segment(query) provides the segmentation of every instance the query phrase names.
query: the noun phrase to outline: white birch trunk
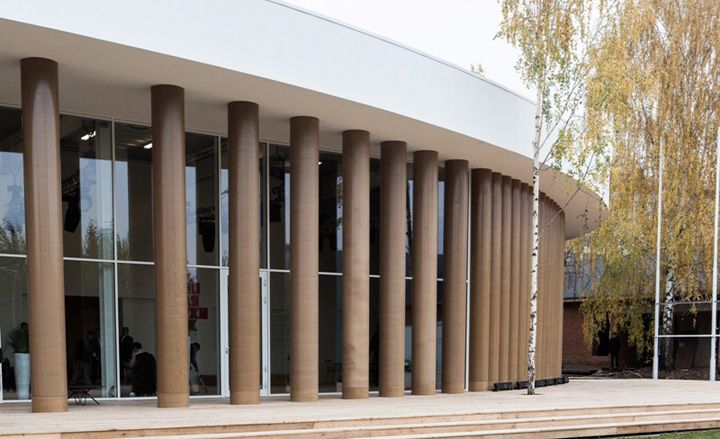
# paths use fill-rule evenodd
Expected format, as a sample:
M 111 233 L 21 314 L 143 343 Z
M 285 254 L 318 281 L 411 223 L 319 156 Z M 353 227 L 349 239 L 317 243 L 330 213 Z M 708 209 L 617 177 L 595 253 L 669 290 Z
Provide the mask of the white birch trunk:
M 676 285 L 674 272 L 669 268 L 666 275 L 665 298 L 665 302 L 663 306 L 663 314 L 662 321 L 663 335 L 671 335 L 673 332 L 674 308 Z M 674 364 L 673 351 L 673 338 L 665 338 L 664 343 L 664 359 L 663 364 L 665 370 L 671 370 Z
M 528 395 L 535 395 L 535 390 L 536 371 L 535 362 L 536 345 L 537 335 L 537 311 L 538 289 L 538 267 L 539 245 L 539 205 L 540 183 L 540 165 L 539 161 L 541 140 L 542 124 L 542 100 L 544 92 L 542 82 L 537 88 L 536 112 L 535 117 L 535 137 L 533 143 L 533 201 L 532 224 L 532 232 L 533 240 L 530 271 L 531 275 L 530 284 L 530 332 L 528 342 L 528 380 L 527 391 Z

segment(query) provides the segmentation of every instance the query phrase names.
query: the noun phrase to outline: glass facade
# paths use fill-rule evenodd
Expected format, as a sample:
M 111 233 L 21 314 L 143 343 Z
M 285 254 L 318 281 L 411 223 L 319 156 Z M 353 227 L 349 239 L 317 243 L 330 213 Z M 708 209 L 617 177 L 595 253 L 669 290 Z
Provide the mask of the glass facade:
M 126 397 L 153 396 L 156 383 L 156 349 L 152 201 L 152 140 L 149 126 L 61 114 L 61 174 L 65 277 L 66 332 L 69 386 L 89 387 L 95 397 Z M 226 139 L 219 135 L 186 133 L 186 191 L 187 285 L 189 320 L 190 389 L 191 395 L 218 395 L 227 390 L 227 337 L 225 276 L 229 259 L 228 160 Z M 257 167 L 260 180 L 260 270 L 265 271 L 263 317 L 268 330 L 263 330 L 264 365 L 267 369 L 266 393 L 288 393 L 290 364 L 290 177 L 289 146 L 261 141 Z M 25 217 L 23 195 L 23 149 L 20 109 L 0 107 L 0 338 L 6 357 L 3 366 L 4 399 L 26 398 L 15 381 L 15 366 L 23 363 L 13 346 L 22 354 L 22 339 L 33 329 L 28 323 L 28 300 L 25 253 Z M 319 342 L 318 375 L 320 392 L 339 392 L 342 385 L 343 284 L 342 279 L 343 188 L 341 154 L 321 151 L 319 165 Z M 370 389 L 377 389 L 378 353 L 380 160 L 373 157 L 370 164 Z M 407 264 L 406 315 L 406 384 L 410 384 L 410 320 L 412 301 L 412 165 L 408 165 L 406 259 Z M 438 277 L 442 275 L 443 172 L 439 168 L 438 207 Z M 438 350 L 441 338 L 442 283 L 438 283 Z

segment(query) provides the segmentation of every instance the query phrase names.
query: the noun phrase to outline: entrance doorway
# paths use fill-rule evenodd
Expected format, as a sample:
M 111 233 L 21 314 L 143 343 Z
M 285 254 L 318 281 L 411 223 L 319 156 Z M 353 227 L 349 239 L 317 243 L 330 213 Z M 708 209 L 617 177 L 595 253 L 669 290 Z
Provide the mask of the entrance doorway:
M 259 272 L 260 287 L 259 291 L 261 308 L 260 328 L 261 340 L 260 370 L 262 372 L 258 378 L 260 381 L 260 396 L 266 396 L 270 394 L 269 323 L 269 302 L 267 272 Z M 229 374 L 229 340 L 228 325 L 229 321 L 228 310 L 228 281 L 229 269 L 221 269 L 220 302 L 220 316 L 221 322 L 220 326 L 222 393 L 221 394 L 226 397 L 230 395 Z

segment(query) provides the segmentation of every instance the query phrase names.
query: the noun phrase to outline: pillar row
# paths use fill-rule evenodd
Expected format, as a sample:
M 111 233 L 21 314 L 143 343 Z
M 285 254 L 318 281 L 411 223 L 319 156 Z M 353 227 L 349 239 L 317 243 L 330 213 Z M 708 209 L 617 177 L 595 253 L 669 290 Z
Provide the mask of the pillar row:
M 468 190 L 469 181 L 468 160 L 447 160 L 445 164 L 444 225 L 444 263 L 443 318 L 442 373 L 442 392 L 447 393 L 463 393 L 465 388 L 465 365 L 467 294 L 466 278 L 467 274 Z
M 488 169 L 472 169 L 471 207 L 470 302 L 469 342 L 469 381 L 468 386 L 470 391 L 484 391 L 489 389 L 490 383 L 491 310 L 491 282 L 492 216 L 492 197 L 493 193 L 492 178 L 492 172 Z
M 437 211 L 438 154 L 434 151 L 416 151 L 414 155 L 413 178 L 413 251 L 412 255 L 413 279 L 412 313 L 412 394 L 425 395 L 434 394 L 436 387 L 436 335 L 437 313 Z
M 257 104 L 250 102 L 233 102 L 228 105 L 229 200 L 230 215 L 229 252 L 232 256 L 229 261 L 228 300 L 230 356 L 230 404 L 250 404 L 259 403 L 260 384 L 258 378 L 260 374 L 260 317 L 261 309 L 259 295 L 259 256 L 260 252 L 259 191 L 260 184 L 257 170 L 259 153 L 259 112 Z
M 156 308 L 157 368 L 157 407 L 183 407 L 189 404 L 189 374 L 186 242 L 185 165 L 185 130 L 184 89 L 171 85 L 156 85 L 151 88 L 152 112 L 153 223 L 154 237 L 154 269 Z
M 379 290 L 379 337 L 379 394 L 384 397 L 398 397 L 404 395 L 405 305 L 405 277 L 406 265 L 405 261 L 407 168 L 406 164 L 407 146 L 403 141 L 385 141 L 381 145 L 380 221 Z
M 360 130 L 351 130 L 343 133 L 343 248 L 343 285 L 344 297 L 343 320 L 343 398 L 367 398 L 369 382 L 369 218 L 369 189 L 370 185 L 369 162 L 369 132 Z
M 63 242 L 61 223 L 58 219 L 62 217 L 60 157 L 60 137 L 58 80 L 58 65 L 54 61 L 40 58 L 26 58 L 21 61 L 22 122 L 24 141 L 24 172 L 27 263 L 27 277 L 29 297 L 29 341 L 31 358 L 32 412 L 67 412 L 67 377 L 64 299 Z
M 319 185 L 319 122 L 317 118 L 304 116 L 290 118 L 291 206 L 291 225 L 290 229 L 291 257 L 291 397 L 292 401 L 313 401 L 318 399 L 318 315 L 319 298 L 318 293 Z

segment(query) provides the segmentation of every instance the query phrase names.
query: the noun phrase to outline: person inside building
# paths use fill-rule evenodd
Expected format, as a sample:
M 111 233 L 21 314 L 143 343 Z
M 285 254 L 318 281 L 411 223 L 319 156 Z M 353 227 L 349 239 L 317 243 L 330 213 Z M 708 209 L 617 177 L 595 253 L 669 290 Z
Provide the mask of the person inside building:
M 134 340 L 132 336 L 130 336 L 130 332 L 128 327 L 123 327 L 121 331 L 121 336 L 119 342 L 120 368 L 120 375 L 122 381 L 126 381 L 126 375 L 127 377 L 126 370 L 130 370 L 130 362 L 133 356 L 133 350 Z
M 614 331 L 612 331 L 609 338 L 609 343 L 610 367 L 611 370 L 619 369 L 619 362 L 620 340 L 618 334 Z
M 129 396 L 153 396 L 156 392 L 156 361 L 153 355 L 143 350 L 140 342 L 134 342 L 133 347 L 133 354 L 130 363 L 132 370 L 132 392 Z

